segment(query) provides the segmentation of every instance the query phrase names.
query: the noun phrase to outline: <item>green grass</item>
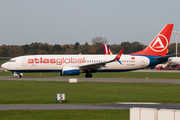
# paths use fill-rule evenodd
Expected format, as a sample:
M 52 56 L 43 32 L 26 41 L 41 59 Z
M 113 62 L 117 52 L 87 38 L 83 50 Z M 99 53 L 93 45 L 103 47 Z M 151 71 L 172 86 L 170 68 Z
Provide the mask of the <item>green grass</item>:
M 14 111 L 0 111 L 1 120 L 33 120 L 37 119 L 50 120 L 55 120 L 60 119 L 67 120 L 105 120 L 103 119 L 110 120 L 128 120 L 129 118 L 129 110 L 51 110 L 53 111 L 45 110 L 27 110 L 23 111 L 18 110 Z
M 104 103 L 127 102 L 146 102 L 167 103 L 180 103 L 180 84 L 160 84 L 138 83 L 118 83 L 108 82 L 104 83 L 94 82 L 79 82 L 75 84 L 69 84 L 68 82 L 50 81 L 0 81 L 0 104 L 55 104 L 56 93 L 65 93 L 67 99 L 61 103 L 64 104 L 85 104 Z
M 148 77 L 150 79 L 180 79 L 180 73 L 178 72 L 170 72 L 164 71 L 166 72 L 111 72 L 97 73 L 93 73 L 93 78 L 144 78 Z M 55 72 L 50 72 L 46 73 L 47 72 L 43 73 L 23 73 L 23 76 L 26 77 L 77 77 L 77 78 L 81 77 L 85 77 L 85 74 L 83 73 L 78 76 L 60 76 L 59 73 Z M 0 72 L 0 76 L 12 76 L 14 75 L 10 72 Z

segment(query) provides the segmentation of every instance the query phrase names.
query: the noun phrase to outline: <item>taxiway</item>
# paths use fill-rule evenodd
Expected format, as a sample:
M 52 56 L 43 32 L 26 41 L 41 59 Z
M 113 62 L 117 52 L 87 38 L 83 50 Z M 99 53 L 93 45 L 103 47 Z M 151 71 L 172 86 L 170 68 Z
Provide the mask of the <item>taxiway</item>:
M 175 109 L 180 110 L 180 104 L 130 104 L 132 103 L 128 104 L 129 103 L 125 104 L 4 104 L 0 105 L 0 110 L 97 110 L 114 109 L 127 109 L 135 107 L 146 108 L 166 109 Z
M 145 79 L 139 78 L 77 78 L 77 81 L 80 82 L 121 82 L 138 83 L 157 83 L 174 84 L 180 84 L 180 80 L 178 79 L 149 79 L 143 78 Z M 12 76 L 2 76 L 1 75 L 0 80 L 15 80 L 32 81 L 67 81 L 67 82 L 69 81 L 69 77 L 24 77 L 20 78 Z

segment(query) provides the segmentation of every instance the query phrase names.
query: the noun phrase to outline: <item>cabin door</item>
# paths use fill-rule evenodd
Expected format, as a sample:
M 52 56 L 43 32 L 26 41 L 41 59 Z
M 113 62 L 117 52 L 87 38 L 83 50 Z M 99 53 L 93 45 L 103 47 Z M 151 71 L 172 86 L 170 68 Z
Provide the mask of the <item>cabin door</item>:
M 27 64 L 27 60 L 24 56 L 22 59 L 22 66 L 26 66 Z

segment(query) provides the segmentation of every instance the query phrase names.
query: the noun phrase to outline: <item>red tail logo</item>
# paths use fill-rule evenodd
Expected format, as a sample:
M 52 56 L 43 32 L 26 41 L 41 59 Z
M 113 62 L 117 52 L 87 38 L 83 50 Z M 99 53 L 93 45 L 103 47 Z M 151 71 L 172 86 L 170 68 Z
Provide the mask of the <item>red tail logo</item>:
M 149 45 L 152 50 L 156 52 L 161 52 L 165 50 L 168 46 L 169 42 L 168 44 L 168 39 L 163 35 L 159 34 L 151 44 Z
M 167 24 L 162 30 L 149 45 L 146 49 L 143 50 L 135 53 L 130 54 L 132 55 L 146 55 L 161 56 L 165 56 L 167 51 L 171 35 L 173 27 L 173 24 Z

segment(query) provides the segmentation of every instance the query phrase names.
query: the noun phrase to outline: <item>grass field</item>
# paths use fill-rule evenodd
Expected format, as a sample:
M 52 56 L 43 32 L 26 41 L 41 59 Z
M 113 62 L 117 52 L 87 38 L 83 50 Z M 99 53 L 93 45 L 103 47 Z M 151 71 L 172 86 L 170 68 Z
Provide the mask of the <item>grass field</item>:
M 128 102 L 146 102 L 167 103 L 180 103 L 180 84 L 160 84 L 138 83 L 127 83 L 101 82 L 79 82 L 75 84 L 69 84 L 68 82 L 50 81 L 0 81 L 0 104 L 55 104 L 56 93 L 66 93 L 66 100 L 61 104 L 84 104 L 105 103 Z
M 93 73 L 93 78 L 144 78 L 148 77 L 150 79 L 180 79 L 180 73 L 178 72 L 170 72 L 166 71 L 164 72 L 115 72 Z M 78 77 L 76 78 L 81 77 L 85 77 L 85 74 L 83 73 L 78 76 L 60 76 L 59 73 L 55 72 L 50 72 L 48 73 L 23 73 L 24 77 Z M 0 72 L 0 76 L 11 76 L 14 75 L 10 72 Z
M 26 110 L 22 111 L 16 110 L 18 111 L 0 111 L 0 119 L 3 120 L 39 120 L 58 120 L 56 119 L 65 120 L 128 120 L 129 118 L 129 110 L 54 110 L 50 111 L 46 110 Z

